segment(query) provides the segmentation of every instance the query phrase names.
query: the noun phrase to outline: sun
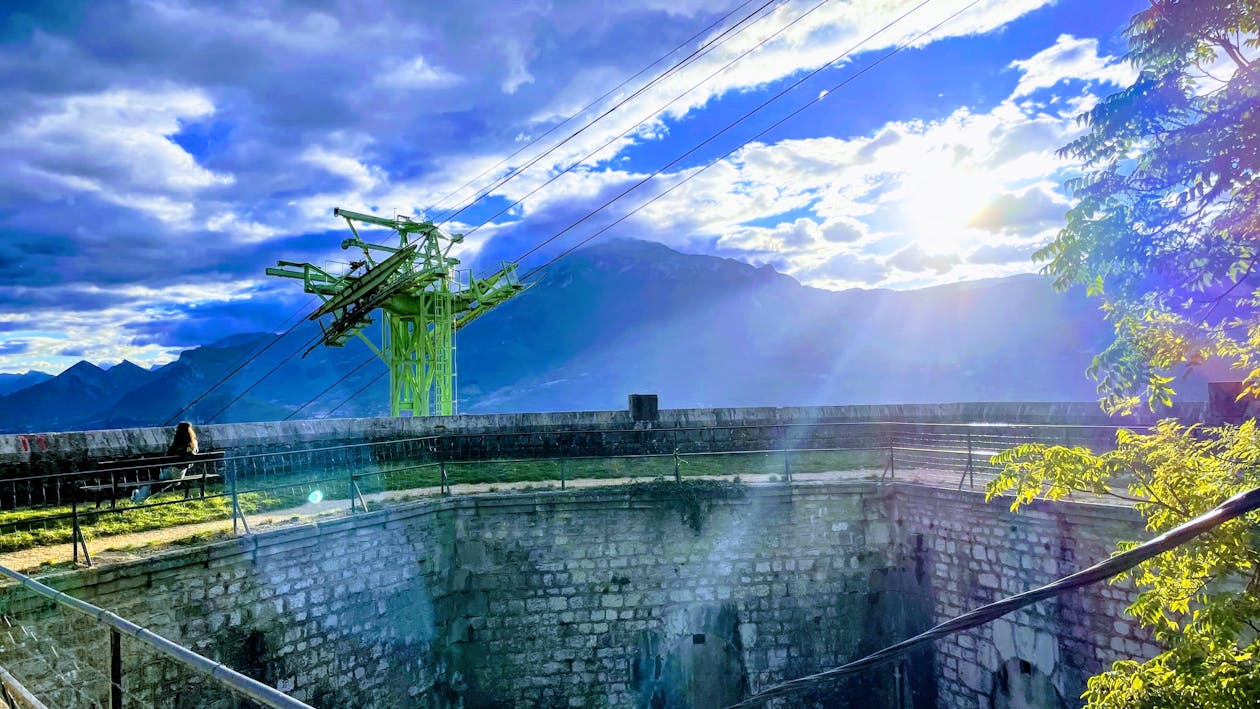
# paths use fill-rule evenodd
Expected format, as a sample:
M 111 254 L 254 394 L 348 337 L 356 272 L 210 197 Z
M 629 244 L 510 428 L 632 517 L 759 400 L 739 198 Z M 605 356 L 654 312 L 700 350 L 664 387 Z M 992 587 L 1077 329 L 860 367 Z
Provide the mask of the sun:
M 897 200 L 903 229 L 925 252 L 962 254 L 978 245 L 976 229 L 967 225 L 995 195 L 1002 191 L 994 178 L 975 169 L 960 169 L 956 165 L 925 162 L 920 168 L 905 176 L 897 193 Z

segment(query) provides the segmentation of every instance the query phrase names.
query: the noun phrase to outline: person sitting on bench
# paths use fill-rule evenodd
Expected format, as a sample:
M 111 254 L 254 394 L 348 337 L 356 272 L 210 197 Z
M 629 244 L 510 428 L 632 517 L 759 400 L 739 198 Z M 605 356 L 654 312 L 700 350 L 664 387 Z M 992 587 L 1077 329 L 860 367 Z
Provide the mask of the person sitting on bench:
M 166 453 L 167 456 L 192 456 L 198 454 L 198 442 L 196 434 L 190 422 L 184 421 L 177 424 L 173 440 Z M 158 481 L 177 480 L 183 478 L 191 466 L 168 466 L 161 469 Z M 138 488 L 132 492 L 130 499 L 135 504 L 141 504 L 151 496 L 152 491 L 150 486 L 146 485 Z

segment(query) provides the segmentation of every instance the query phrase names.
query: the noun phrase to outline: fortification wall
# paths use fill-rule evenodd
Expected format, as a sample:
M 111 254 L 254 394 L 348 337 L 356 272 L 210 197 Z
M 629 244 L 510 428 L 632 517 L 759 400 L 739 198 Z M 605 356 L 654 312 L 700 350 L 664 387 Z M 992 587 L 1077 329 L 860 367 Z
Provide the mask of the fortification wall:
M 985 505 L 982 494 L 899 484 L 891 509 L 899 545 L 926 548 L 927 568 L 934 599 L 934 622 L 941 622 L 982 605 L 1043 585 L 1110 557 L 1118 540 L 1144 540 L 1150 537 L 1133 509 L 1108 505 L 1036 502 L 1013 514 L 1001 500 Z M 1098 584 L 1034 604 L 1016 613 L 937 644 L 936 657 L 941 706 L 959 709 L 986 709 L 993 706 L 1079 707 L 1087 678 L 1109 667 L 1118 659 L 1148 659 L 1159 652 L 1147 633 L 1123 613 L 1134 597 L 1131 585 Z M 990 703 L 996 694 L 1037 698 L 1028 704 Z
M 973 422 L 1012 424 L 1134 425 L 1151 422 L 1150 416 L 1109 420 L 1093 402 L 1077 403 L 978 403 L 767 408 L 705 409 L 663 409 L 655 422 L 632 421 L 629 411 L 568 412 L 409 418 L 331 419 L 204 425 L 196 426 L 203 450 L 226 450 L 230 456 L 396 440 L 446 434 L 487 434 L 485 439 L 469 442 L 483 451 L 500 445 L 507 452 L 532 452 L 528 442 L 513 441 L 490 434 L 568 431 L 587 432 L 703 428 L 730 426 L 789 426 L 794 424 L 897 421 L 950 423 Z M 68 472 L 93 459 L 165 452 L 173 429 L 143 428 L 77 432 L 28 434 L 0 434 L 0 474 L 8 476 Z M 1205 413 L 1203 403 L 1179 403 L 1170 415 L 1189 421 L 1200 421 Z M 598 455 L 609 447 L 589 446 L 580 452 Z M 776 443 L 771 434 L 762 443 Z
M 442 499 L 163 555 L 155 559 L 55 576 L 52 585 L 109 609 L 318 706 L 404 707 L 505 706 L 711 706 L 786 679 L 840 664 L 967 609 L 1051 579 L 1106 555 L 1116 538 L 1141 538 L 1140 525 L 1114 510 L 1071 504 L 1047 505 L 1016 517 L 970 493 L 861 482 L 748 486 L 664 485 Z M 1116 659 L 1154 651 L 1119 615 L 1127 591 L 1097 586 L 1034 608 L 975 632 L 936 643 L 908 661 L 881 668 L 792 706 L 986 707 L 1005 667 L 1008 687 L 1045 675 L 1066 706 L 1075 706 L 1084 678 Z M 162 673 L 128 667 L 128 691 L 173 706 L 218 706 L 194 683 L 167 665 Z M 81 628 L 58 639 L 88 654 L 100 653 L 100 641 Z M 6 590 L 0 605 L 28 620 L 48 611 L 22 607 L 21 592 Z M 48 615 L 46 633 L 61 626 Z M 39 671 L 18 663 L 10 670 Z

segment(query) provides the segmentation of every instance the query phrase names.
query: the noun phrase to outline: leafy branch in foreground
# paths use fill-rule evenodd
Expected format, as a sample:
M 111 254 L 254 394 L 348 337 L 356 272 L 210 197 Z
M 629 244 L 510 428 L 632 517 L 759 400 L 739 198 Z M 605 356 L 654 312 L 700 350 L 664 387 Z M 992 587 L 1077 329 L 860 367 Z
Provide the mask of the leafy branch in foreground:
M 1114 343 L 1096 357 L 1090 369 L 1107 412 L 1131 412 L 1144 403 L 1154 411 L 1173 404 L 1175 377 L 1214 359 L 1244 371 L 1244 395 L 1260 395 L 1260 41 L 1260 0 L 1152 0 L 1128 24 L 1129 62 L 1138 72 L 1133 85 L 1097 101 L 1077 118 L 1084 131 L 1058 153 L 1076 162 L 1081 174 L 1065 185 L 1075 200 L 1057 237 L 1034 256 L 1059 290 L 1080 286 L 1097 299 L 1116 331 Z M 1150 661 L 1124 660 L 1089 681 L 1086 697 L 1089 707 L 1260 707 L 1260 581 L 1256 580 L 1260 545 L 1256 514 L 1249 515 L 1144 563 L 1122 577 L 1136 584 L 1139 596 L 1130 609 L 1166 650 Z M 1026 445 L 995 457 L 1005 471 L 988 487 L 989 496 L 1010 495 L 1015 509 L 1037 498 L 1058 499 L 1079 491 L 1131 502 L 1152 532 L 1160 532 L 1207 511 L 1239 490 L 1260 485 L 1255 422 L 1206 429 L 1164 422 L 1148 434 L 1120 432 L 1115 450 L 1099 454 L 1080 448 Z
M 1139 593 L 1128 611 L 1150 630 L 1165 651 L 1147 662 L 1124 660 L 1089 680 L 1085 697 L 1092 708 L 1260 706 L 1260 533 L 1255 514 L 1228 522 L 1192 541 L 1149 560 L 1112 581 L 1134 583 Z M 1115 450 L 1097 453 L 1084 448 L 1028 444 L 1000 453 L 992 459 L 1003 471 L 986 488 L 987 499 L 1009 499 L 1013 511 L 1037 499 L 1057 500 L 1079 492 L 1130 501 L 1154 535 L 1169 530 L 1213 508 L 1239 492 L 1260 487 L 1260 441 L 1254 420 L 1242 424 L 1207 428 L 1163 421 L 1146 434 L 1121 429 Z M 1130 550 L 1137 542 L 1119 542 L 1118 551 Z
M 1260 120 L 1260 67 L 1257 34 L 1260 0 L 1151 0 L 1150 7 L 1134 16 L 1126 32 L 1130 48 L 1127 59 L 1139 72 L 1133 85 L 1099 101 L 1077 119 L 1087 130 L 1060 150 L 1060 155 L 1075 160 L 1083 172 L 1065 185 L 1076 200 L 1058 237 L 1035 255 L 1060 290 L 1079 285 L 1101 299 L 1116 329 L 1116 342 L 1098 357 L 1091 369 L 1108 410 L 1130 411 L 1141 403 L 1168 406 L 1173 401 L 1172 379 L 1184 368 L 1218 357 L 1247 371 L 1249 382 L 1260 381 L 1260 273 Z

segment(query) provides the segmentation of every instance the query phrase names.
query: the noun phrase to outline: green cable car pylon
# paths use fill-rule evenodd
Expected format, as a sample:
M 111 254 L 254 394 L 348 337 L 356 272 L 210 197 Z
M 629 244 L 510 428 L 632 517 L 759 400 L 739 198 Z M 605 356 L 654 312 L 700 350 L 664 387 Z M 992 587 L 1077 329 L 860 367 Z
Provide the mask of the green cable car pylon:
M 351 262 L 347 271 L 336 275 L 309 263 L 279 261 L 276 268 L 266 268 L 267 275 L 301 279 L 306 290 L 325 301 L 309 318 L 321 322 L 323 345 L 342 346 L 352 337 L 360 337 L 389 367 L 391 416 L 452 415 L 455 384 L 455 333 L 481 315 L 525 289 L 516 278 L 516 263 L 503 263 L 498 271 L 484 278 L 473 278 L 470 272 L 455 270 L 460 261 L 448 254 L 452 246 L 462 241 L 463 234 L 445 234 L 431 221 L 417 221 L 401 215 L 391 219 L 334 208 L 333 214 L 344 218 L 354 236 L 341 242 L 342 249 L 359 248 L 365 259 Z M 397 247 L 370 243 L 361 239 L 355 222 L 393 229 L 400 238 Z M 364 334 L 374 312 L 381 313 L 382 331 L 379 344 Z

